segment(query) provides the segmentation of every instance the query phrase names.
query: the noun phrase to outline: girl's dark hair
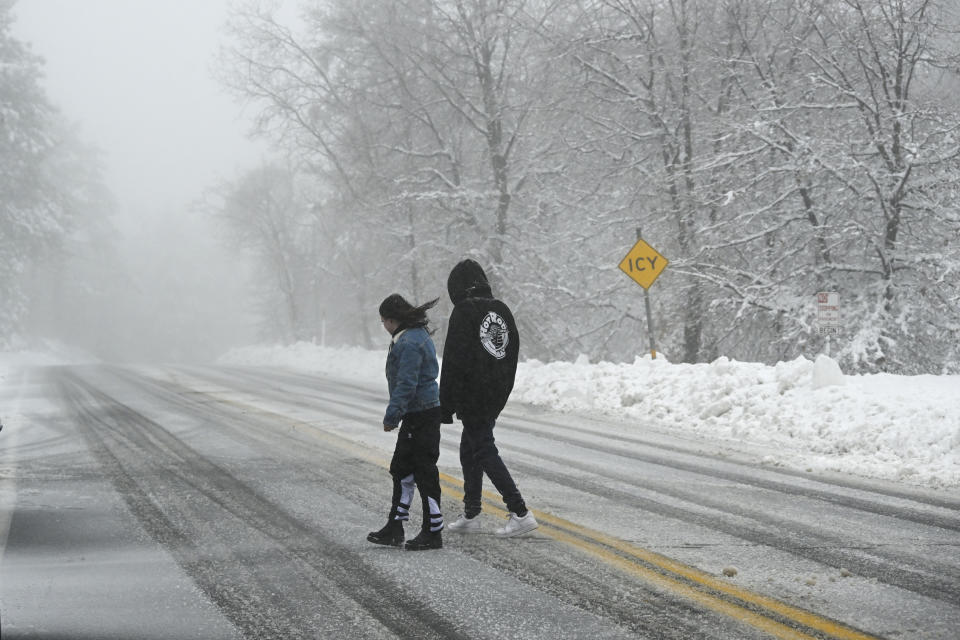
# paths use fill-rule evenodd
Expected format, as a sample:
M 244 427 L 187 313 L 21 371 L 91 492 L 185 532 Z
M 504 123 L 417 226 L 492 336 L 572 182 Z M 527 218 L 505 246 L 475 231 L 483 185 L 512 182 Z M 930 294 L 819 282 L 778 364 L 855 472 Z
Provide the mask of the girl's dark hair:
M 419 327 L 426 327 L 429 321 L 426 312 L 438 303 L 439 297 L 415 307 L 399 294 L 395 293 L 390 295 L 382 301 L 379 307 L 380 317 L 394 320 L 399 323 L 398 330 Z

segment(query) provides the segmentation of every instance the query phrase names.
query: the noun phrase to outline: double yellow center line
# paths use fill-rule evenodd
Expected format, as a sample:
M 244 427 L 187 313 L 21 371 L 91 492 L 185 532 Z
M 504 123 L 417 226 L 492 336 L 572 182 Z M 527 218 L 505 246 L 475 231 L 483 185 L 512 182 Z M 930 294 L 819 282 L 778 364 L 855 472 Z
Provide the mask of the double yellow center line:
M 692 600 L 704 607 L 756 628 L 776 638 L 787 640 L 879 640 L 878 638 L 827 618 L 737 586 L 695 568 L 654 552 L 539 510 L 531 509 L 541 526 L 538 533 L 571 546 L 603 562 L 665 591 Z M 445 493 L 457 499 L 463 499 L 462 481 L 442 473 L 441 480 Z M 499 495 L 483 491 L 484 502 L 491 510 L 506 514 Z

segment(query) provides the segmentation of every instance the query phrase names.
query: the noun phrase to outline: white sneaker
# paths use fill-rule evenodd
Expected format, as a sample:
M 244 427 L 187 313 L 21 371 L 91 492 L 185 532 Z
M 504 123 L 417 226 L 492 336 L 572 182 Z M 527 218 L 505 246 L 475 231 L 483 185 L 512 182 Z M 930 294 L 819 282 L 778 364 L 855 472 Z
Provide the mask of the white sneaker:
M 479 533 L 481 530 L 481 526 L 478 518 L 467 518 L 464 514 L 460 514 L 459 518 L 454 522 L 445 526 L 448 531 L 459 533 Z
M 506 525 L 495 532 L 498 537 L 513 537 L 535 530 L 539 525 L 532 512 L 528 510 L 527 514 L 522 517 L 518 517 L 515 513 L 511 512 Z

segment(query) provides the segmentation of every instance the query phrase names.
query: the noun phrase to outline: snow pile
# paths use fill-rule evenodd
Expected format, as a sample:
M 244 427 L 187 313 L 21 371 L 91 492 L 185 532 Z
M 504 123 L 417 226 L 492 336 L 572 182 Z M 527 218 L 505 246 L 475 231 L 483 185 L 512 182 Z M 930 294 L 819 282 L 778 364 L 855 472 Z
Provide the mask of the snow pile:
M 386 383 L 384 369 L 387 352 L 387 346 L 381 353 L 356 347 L 324 348 L 308 342 L 300 342 L 286 347 L 263 345 L 257 345 L 233 349 L 220 358 L 220 363 L 227 364 L 281 367 L 328 375 L 332 377 L 343 378 L 359 381 L 373 381 Z
M 575 411 L 595 411 L 635 419 L 638 427 L 685 433 L 699 438 L 772 447 L 765 461 L 795 467 L 837 471 L 938 486 L 960 485 L 960 376 L 897 376 L 893 375 L 843 376 L 835 362 L 823 355 L 815 363 L 803 358 L 770 366 L 719 359 L 711 364 L 672 364 L 662 359 L 637 359 L 633 364 L 587 363 L 583 358 L 575 363 L 527 363 L 520 368 L 515 399 Z
M 54 366 L 68 364 L 80 364 L 96 362 L 96 359 L 84 351 L 72 348 L 57 342 L 49 341 L 38 343 L 37 348 L 8 352 L 0 351 L 0 381 L 6 380 L 12 371 L 25 367 L 33 367 Z
M 763 449 L 763 462 L 803 469 L 835 471 L 937 487 L 960 486 L 960 376 L 900 376 L 887 374 L 844 376 L 834 360 L 820 355 L 815 362 L 802 358 L 772 366 L 720 359 L 708 364 L 673 364 L 662 358 L 638 357 L 632 364 L 592 363 L 583 355 L 574 362 L 521 362 L 512 401 L 541 405 L 562 411 L 609 415 L 631 422 L 639 433 L 645 430 L 666 431 L 731 446 Z M 288 347 L 253 347 L 234 350 L 222 358 L 223 363 L 281 366 L 385 385 L 383 370 L 385 352 L 349 348 L 333 349 L 303 343 Z

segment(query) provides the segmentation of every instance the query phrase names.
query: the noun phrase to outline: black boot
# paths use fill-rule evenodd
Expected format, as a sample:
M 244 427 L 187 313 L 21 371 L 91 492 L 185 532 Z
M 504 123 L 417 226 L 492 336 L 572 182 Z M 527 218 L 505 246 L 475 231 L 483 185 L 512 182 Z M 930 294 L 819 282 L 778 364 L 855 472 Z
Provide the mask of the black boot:
M 395 546 L 401 546 L 404 541 L 404 533 L 402 521 L 396 520 L 391 518 L 384 527 L 377 531 L 368 533 L 367 541 L 377 544 Z
M 406 550 L 414 551 L 436 549 L 441 549 L 443 545 L 442 542 L 442 531 L 431 532 L 429 529 L 422 529 L 420 533 L 414 538 L 406 542 L 405 547 Z

